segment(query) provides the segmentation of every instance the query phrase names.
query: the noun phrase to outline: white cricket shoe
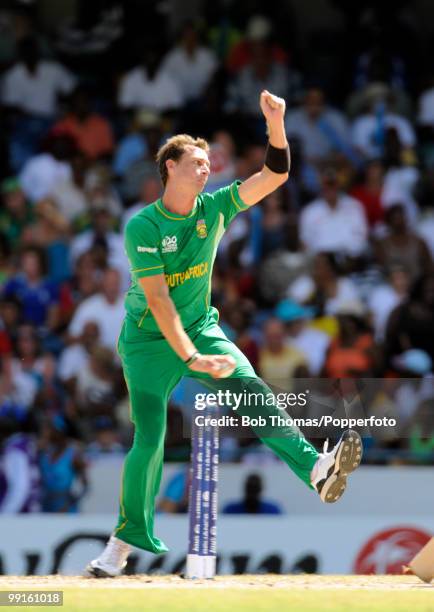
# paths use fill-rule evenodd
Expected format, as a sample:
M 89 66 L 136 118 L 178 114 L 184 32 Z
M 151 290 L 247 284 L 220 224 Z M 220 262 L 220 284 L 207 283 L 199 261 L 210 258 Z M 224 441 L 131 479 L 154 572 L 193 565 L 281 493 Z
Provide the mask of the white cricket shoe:
M 99 557 L 93 560 L 86 566 L 85 570 L 87 574 L 93 577 L 102 578 L 115 577 L 121 574 L 127 563 L 127 558 L 131 550 L 131 546 L 112 535 L 111 536 L 105 548 Z
M 322 501 L 326 503 L 333 503 L 340 499 L 345 490 L 347 481 L 347 476 L 352 472 L 359 467 L 362 457 L 363 449 L 362 441 L 360 436 L 355 430 L 348 430 L 343 433 L 340 439 L 331 452 L 327 452 L 328 444 L 328 439 L 324 445 L 324 451 L 320 456 L 312 471 L 313 477 L 311 482 L 318 492 Z

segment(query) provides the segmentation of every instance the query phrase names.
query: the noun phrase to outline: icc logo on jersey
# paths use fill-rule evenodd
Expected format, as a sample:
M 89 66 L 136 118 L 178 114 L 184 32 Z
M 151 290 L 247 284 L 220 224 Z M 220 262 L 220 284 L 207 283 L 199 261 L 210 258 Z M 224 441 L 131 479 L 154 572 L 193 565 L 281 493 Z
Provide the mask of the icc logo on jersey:
M 162 248 L 162 253 L 168 253 L 177 251 L 177 237 L 175 236 L 169 237 L 171 236 L 165 236 L 163 239 L 161 244 Z
M 198 220 L 196 225 L 197 235 L 199 238 L 203 239 L 207 237 L 207 230 L 206 226 L 205 221 L 204 219 L 199 219 L 201 220 Z

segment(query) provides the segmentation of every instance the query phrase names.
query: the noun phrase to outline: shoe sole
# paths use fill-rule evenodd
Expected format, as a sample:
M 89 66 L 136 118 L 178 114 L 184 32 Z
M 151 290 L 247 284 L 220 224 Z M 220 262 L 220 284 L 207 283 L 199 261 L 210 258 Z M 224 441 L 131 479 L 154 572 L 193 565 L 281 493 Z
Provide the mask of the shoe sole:
M 97 567 L 93 567 L 92 565 L 88 564 L 85 569 L 85 570 L 90 577 L 99 578 L 114 578 L 117 576 L 108 573 L 103 570 L 102 569 Z
M 333 471 L 331 475 L 327 477 L 321 489 L 320 496 L 325 503 L 334 503 L 339 500 L 345 491 L 347 483 L 347 476 L 358 468 L 361 462 L 363 453 L 363 447 L 360 435 L 355 430 L 348 430 L 342 435 L 337 452 Z

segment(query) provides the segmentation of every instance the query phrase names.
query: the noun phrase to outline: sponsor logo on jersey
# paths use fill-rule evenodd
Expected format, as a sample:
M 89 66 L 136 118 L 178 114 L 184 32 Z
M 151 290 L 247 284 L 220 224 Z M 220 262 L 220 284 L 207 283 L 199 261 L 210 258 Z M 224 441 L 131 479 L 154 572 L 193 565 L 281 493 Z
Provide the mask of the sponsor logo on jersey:
M 138 252 L 147 253 L 155 253 L 157 252 L 157 248 L 155 247 L 149 247 L 141 246 L 137 246 L 137 250 Z
M 175 236 L 169 237 L 171 236 L 165 236 L 161 244 L 162 246 L 162 253 L 165 253 L 176 252 L 178 247 L 177 246 L 177 237 Z
M 207 237 L 207 229 L 206 224 L 204 219 L 200 219 L 199 221 L 198 219 L 196 226 L 197 236 L 202 239 L 203 239 Z
M 164 275 L 169 288 L 173 288 L 180 285 L 183 285 L 186 281 L 197 278 L 200 278 L 208 274 L 208 262 L 203 262 L 191 267 L 182 272 Z

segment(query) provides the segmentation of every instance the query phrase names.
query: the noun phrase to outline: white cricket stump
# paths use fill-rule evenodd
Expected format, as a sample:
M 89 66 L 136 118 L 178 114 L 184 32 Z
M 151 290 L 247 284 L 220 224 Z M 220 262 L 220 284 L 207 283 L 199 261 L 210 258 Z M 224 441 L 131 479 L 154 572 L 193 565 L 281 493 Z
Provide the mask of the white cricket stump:
M 219 446 L 219 435 L 218 426 L 208 425 L 200 428 L 193 419 L 192 434 L 192 446 L 190 470 L 189 511 L 189 539 L 185 578 L 190 579 L 211 579 L 215 577 L 216 571 L 217 544 L 218 480 Z M 205 414 L 209 416 L 217 416 L 214 410 L 207 406 Z
M 191 579 L 211 579 L 215 577 L 216 573 L 216 557 L 212 555 L 204 556 L 193 554 L 187 554 L 186 574 L 186 578 Z

